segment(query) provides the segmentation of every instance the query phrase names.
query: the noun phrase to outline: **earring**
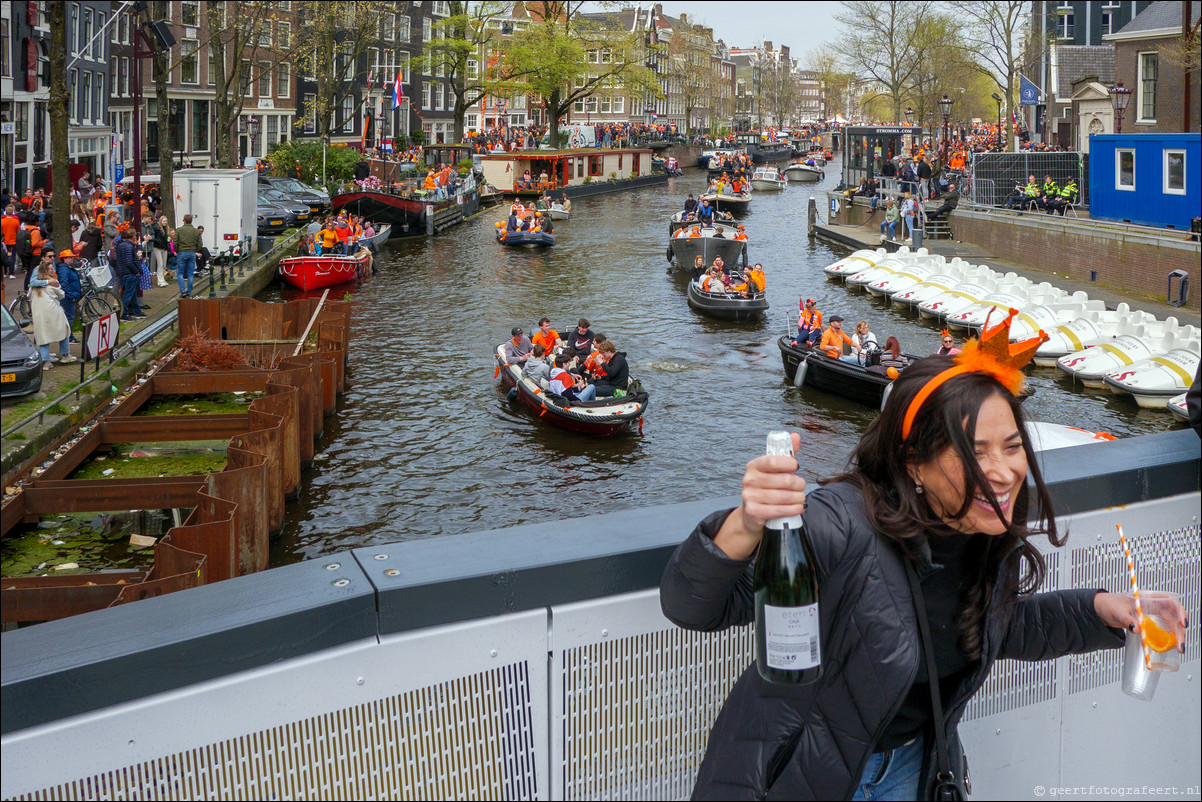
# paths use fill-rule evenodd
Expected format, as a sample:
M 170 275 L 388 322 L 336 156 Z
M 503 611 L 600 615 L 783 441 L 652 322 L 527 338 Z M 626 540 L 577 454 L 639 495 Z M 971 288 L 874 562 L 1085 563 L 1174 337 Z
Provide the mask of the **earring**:
M 915 482 L 915 492 L 920 495 L 924 493 L 922 483 Z

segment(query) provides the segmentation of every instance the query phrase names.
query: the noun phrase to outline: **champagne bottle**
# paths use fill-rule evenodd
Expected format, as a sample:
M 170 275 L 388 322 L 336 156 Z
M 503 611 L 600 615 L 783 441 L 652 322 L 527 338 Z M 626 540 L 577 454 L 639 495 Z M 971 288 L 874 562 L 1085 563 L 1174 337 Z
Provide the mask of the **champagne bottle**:
M 770 682 L 786 684 L 806 684 L 816 681 L 822 675 L 818 599 L 818 585 L 814 557 L 807 538 L 802 516 L 769 519 L 765 524 L 756 562 L 754 581 L 757 668 L 761 677 Z M 787 432 L 773 431 L 767 437 L 767 455 L 793 455 L 792 440 Z

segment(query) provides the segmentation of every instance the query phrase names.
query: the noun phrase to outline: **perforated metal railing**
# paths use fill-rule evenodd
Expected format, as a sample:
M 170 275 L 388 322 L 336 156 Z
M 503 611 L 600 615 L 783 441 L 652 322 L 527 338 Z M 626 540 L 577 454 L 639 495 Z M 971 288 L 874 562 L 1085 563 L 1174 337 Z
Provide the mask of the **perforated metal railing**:
M 21 799 L 268 799 L 684 799 L 689 795 L 713 720 L 731 687 L 753 656 L 750 628 L 705 635 L 679 630 L 663 619 L 655 589 L 364 641 L 5 736 L 0 796 Z M 1120 694 L 1118 651 L 1039 663 L 1000 662 L 968 710 L 961 732 L 970 758 L 975 795 L 982 798 L 1033 798 L 1039 787 L 1193 787 L 1196 798 L 1200 769 L 1198 641 L 1193 629 L 1181 672 L 1162 676 L 1153 703 L 1138 702 Z M 1199 495 L 1195 493 L 1061 520 L 1070 533 L 1069 547 L 1049 553 L 1046 589 L 1092 587 L 1125 590 L 1125 568 L 1114 540 L 1114 523 L 1123 523 L 1148 588 L 1175 590 L 1196 622 L 1199 610 Z M 1099 790 L 1092 797 L 1123 795 Z

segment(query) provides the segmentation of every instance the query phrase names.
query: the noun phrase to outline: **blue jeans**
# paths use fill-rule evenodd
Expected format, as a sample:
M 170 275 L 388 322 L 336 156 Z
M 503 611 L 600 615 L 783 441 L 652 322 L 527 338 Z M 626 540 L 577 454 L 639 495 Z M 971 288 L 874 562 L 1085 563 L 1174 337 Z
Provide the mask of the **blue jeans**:
M 886 234 L 886 229 L 889 239 L 895 238 L 896 232 L 897 221 L 890 222 L 886 221 L 881 223 L 880 227 L 882 235 Z
M 70 325 L 74 321 L 77 303 L 77 299 L 62 298 L 59 302 Z
M 176 276 L 181 295 L 191 295 L 193 288 L 193 279 L 196 266 L 196 253 L 193 251 L 182 251 L 177 255 L 176 272 Z
M 581 389 L 576 392 L 577 401 L 586 402 L 594 400 L 596 396 L 596 386 L 590 384 Z
M 924 754 L 924 739 L 920 736 L 910 743 L 889 751 L 873 753 L 870 757 L 857 787 L 851 796 L 851 800 L 914 800 L 918 798 L 918 785 Z
M 907 236 L 912 238 L 912 233 L 916 226 L 916 215 L 912 214 L 905 215 L 905 219 L 907 230 Z
M 122 299 L 124 307 L 124 317 L 128 317 L 134 315 L 142 314 L 142 310 L 137 300 L 137 293 L 139 285 L 140 276 L 136 275 L 127 275 L 122 278 Z
M 63 339 L 58 345 L 58 352 L 60 356 L 70 356 L 69 345 L 69 337 Z M 43 362 L 50 362 L 50 343 L 39 345 L 40 356 Z
M 798 343 L 807 342 L 812 346 L 816 345 L 820 341 L 822 332 L 817 328 L 809 330 L 799 328 L 796 339 Z

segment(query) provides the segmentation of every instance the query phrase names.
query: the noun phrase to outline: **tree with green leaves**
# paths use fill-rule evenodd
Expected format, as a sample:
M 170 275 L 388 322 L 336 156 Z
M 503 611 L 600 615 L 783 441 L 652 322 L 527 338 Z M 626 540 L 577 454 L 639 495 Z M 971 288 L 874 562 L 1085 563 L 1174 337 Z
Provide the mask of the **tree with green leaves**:
M 526 76 L 527 90 L 541 96 L 546 108 L 551 148 L 559 148 L 559 122 L 577 100 L 585 99 L 602 89 L 621 90 L 633 97 L 660 90 L 654 76 L 645 64 L 646 54 L 642 34 L 625 30 L 615 12 L 585 15 L 580 13 L 582 2 L 559 2 L 553 0 L 526 3 L 526 9 L 536 21 L 514 37 L 509 51 L 513 69 Z M 593 51 L 604 55 L 592 64 L 586 55 Z
M 711 63 L 712 45 L 701 32 L 702 26 L 692 24 L 682 19 L 678 28 L 674 28 L 665 53 L 667 66 L 666 71 L 670 89 L 680 100 L 685 116 L 685 133 L 691 133 L 692 113 L 699 108 L 708 108 L 713 119 L 718 92 L 717 77 Z
M 314 82 L 315 90 L 304 111 L 314 117 L 316 134 L 328 144 L 332 131 L 336 104 L 344 95 L 347 83 L 366 85 L 368 55 L 379 45 L 381 28 L 385 17 L 397 14 L 407 8 L 408 3 L 384 2 L 380 0 L 302 0 L 294 4 L 299 22 L 296 43 L 301 70 Z M 363 103 L 361 99 L 355 108 L 361 110 Z M 298 118 L 296 125 L 304 125 Z
M 917 34 L 926 25 L 930 4 L 927 0 L 843 0 L 844 11 L 834 18 L 844 26 L 844 33 L 831 47 L 854 72 L 884 88 L 884 93 L 891 101 L 893 123 L 900 122 L 904 93 L 918 67 Z
M 1028 4 L 1022 0 L 973 0 L 958 7 L 957 14 L 971 21 L 965 31 L 965 47 L 975 60 L 976 65 L 997 84 L 1005 101 L 1005 120 L 1013 120 L 1014 100 L 1025 47 L 1040 49 L 1044 31 L 1027 31 Z M 1017 130 L 1008 145 L 1017 151 Z
M 505 50 L 505 40 L 500 34 L 500 18 L 508 14 L 508 3 L 491 0 L 476 2 L 453 0 L 447 4 L 450 15 L 432 25 L 431 39 L 425 45 L 427 63 L 432 67 L 439 67 L 450 83 L 454 126 L 454 142 L 462 142 L 464 133 L 464 122 L 467 110 L 489 95 L 506 94 L 525 90 L 520 81 L 524 73 L 515 69 Z

